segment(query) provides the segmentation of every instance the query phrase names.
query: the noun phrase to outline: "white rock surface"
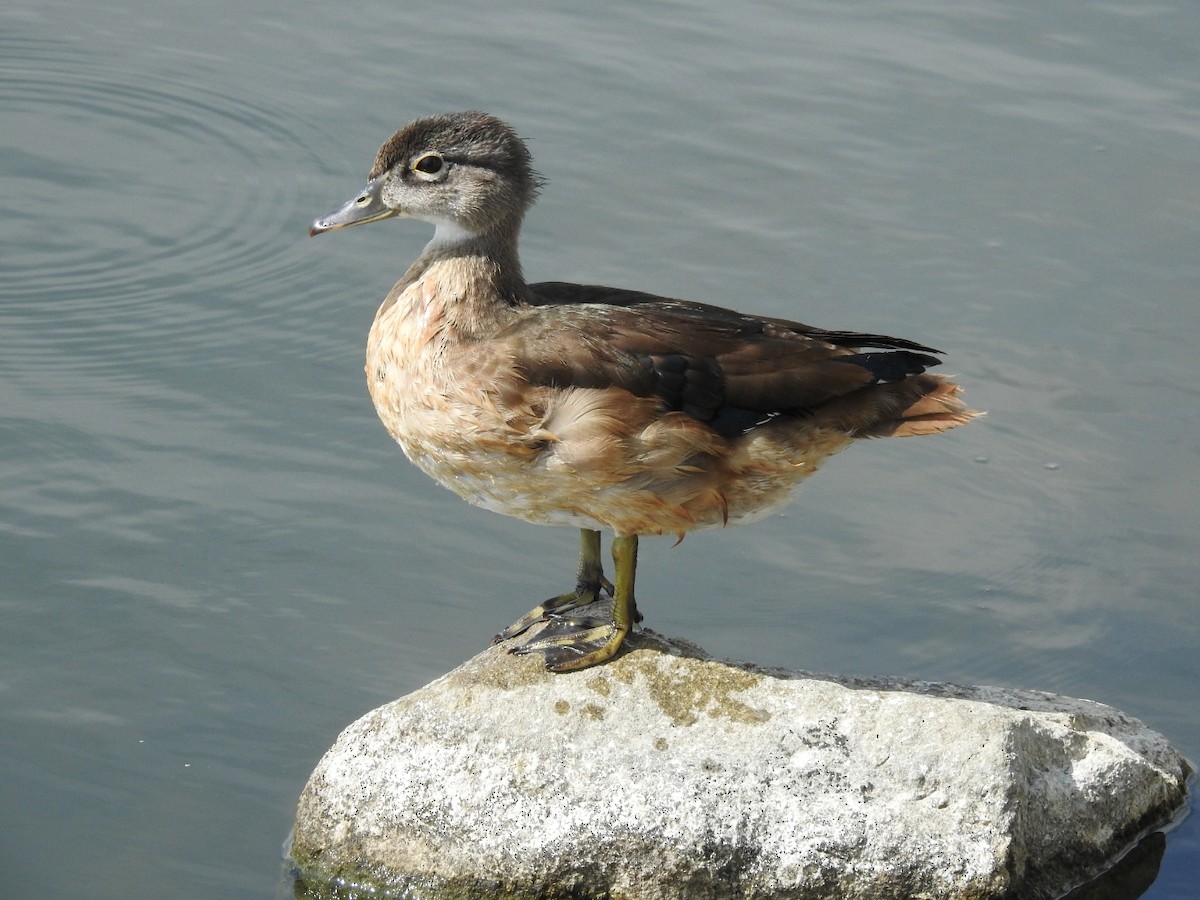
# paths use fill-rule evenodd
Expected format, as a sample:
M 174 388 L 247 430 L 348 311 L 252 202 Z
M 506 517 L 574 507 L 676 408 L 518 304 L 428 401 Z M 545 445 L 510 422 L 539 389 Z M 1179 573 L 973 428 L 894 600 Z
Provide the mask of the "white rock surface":
M 615 662 L 579 673 L 551 676 L 536 659 L 489 650 L 419 691 L 364 716 L 343 733 L 312 775 L 299 804 L 292 855 L 306 882 L 417 889 L 415 896 L 672 898 L 971 898 L 1055 896 L 1102 867 L 1148 828 L 1166 821 L 1183 803 L 1188 766 L 1161 736 L 1109 706 L 1040 693 L 811 675 L 712 660 L 695 646 L 642 631 Z

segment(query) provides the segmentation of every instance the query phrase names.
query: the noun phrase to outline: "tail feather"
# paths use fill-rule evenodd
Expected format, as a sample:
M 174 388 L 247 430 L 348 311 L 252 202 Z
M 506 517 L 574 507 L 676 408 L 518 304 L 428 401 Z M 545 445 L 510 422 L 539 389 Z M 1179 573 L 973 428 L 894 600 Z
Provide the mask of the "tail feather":
M 922 374 L 891 384 L 876 384 L 848 395 L 822 409 L 820 415 L 823 424 L 841 429 L 855 437 L 902 437 L 938 433 L 965 423 L 984 414 L 966 406 L 958 396 L 961 392 L 961 387 L 944 375 Z
M 959 385 L 940 376 L 935 376 L 942 380 L 934 390 L 920 398 L 905 410 L 890 434 L 898 437 L 938 433 L 965 423 L 985 413 L 971 409 L 957 396 L 963 391 Z

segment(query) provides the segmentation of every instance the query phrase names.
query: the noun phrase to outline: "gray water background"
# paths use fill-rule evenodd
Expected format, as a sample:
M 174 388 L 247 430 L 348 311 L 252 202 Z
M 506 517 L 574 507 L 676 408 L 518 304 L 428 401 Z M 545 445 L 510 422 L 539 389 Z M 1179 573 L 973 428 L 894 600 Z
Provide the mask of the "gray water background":
M 898 334 L 936 346 L 987 418 L 939 438 L 861 444 L 827 465 L 784 514 L 745 528 L 644 542 L 638 593 L 650 627 L 694 640 L 714 654 L 803 669 L 1037 688 L 1101 700 L 1140 717 L 1199 759 L 1200 424 L 1195 350 L 1200 323 L 1200 5 L 1189 3 L 723 3 L 247 2 L 8 0 L 0 17 L 0 897 L 284 897 L 279 854 L 304 779 L 343 726 L 370 709 L 425 684 L 484 647 L 494 631 L 572 580 L 577 536 L 470 509 L 409 466 L 375 419 L 362 378 L 363 342 L 378 302 L 431 234 L 424 224 L 390 222 L 309 241 L 306 225 L 360 188 L 377 145 L 413 116 L 478 106 L 507 118 L 526 136 L 548 185 L 524 230 L 523 258 L 529 278 L 606 282 L 839 328 Z M 1200 833 L 1191 819 L 1172 832 L 1152 898 L 1195 897 Z

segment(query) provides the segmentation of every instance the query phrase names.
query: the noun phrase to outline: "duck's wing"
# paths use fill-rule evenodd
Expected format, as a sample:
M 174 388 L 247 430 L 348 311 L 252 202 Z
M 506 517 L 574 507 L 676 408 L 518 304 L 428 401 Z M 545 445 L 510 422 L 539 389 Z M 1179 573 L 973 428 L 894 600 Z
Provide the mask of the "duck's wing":
M 561 282 L 544 282 L 530 285 L 532 305 L 542 307 L 582 304 L 599 304 L 645 311 L 657 311 L 697 317 L 709 322 L 721 322 L 754 330 L 761 327 L 778 334 L 789 333 L 830 343 L 837 346 L 855 348 L 904 349 L 933 354 L 941 352 L 910 340 L 878 334 L 827 330 L 784 319 L 751 315 L 718 306 L 612 287 Z
M 523 314 L 496 336 L 525 381 L 556 387 L 618 388 L 640 397 L 657 396 L 668 409 L 682 411 L 725 436 L 734 436 L 776 416 L 811 411 L 872 384 L 898 382 L 940 363 L 928 347 L 887 336 L 825 331 L 785 320 L 751 316 L 719 307 L 596 286 L 544 283 L 530 286 L 535 299 Z

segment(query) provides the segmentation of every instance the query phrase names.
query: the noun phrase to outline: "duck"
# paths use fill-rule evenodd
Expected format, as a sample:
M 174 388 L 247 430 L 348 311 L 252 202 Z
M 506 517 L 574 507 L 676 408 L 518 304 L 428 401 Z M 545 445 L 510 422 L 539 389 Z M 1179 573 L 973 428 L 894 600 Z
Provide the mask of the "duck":
M 612 660 L 642 616 L 634 599 L 639 538 L 746 524 L 777 511 L 824 460 L 863 438 L 928 435 L 954 428 L 981 414 L 965 405 L 953 379 L 926 371 L 940 363 L 938 351 L 914 341 L 877 334 L 821 329 L 797 322 L 621 288 L 563 282 L 526 283 L 518 252 L 519 229 L 546 181 L 534 170 L 529 149 L 513 128 L 493 115 L 475 110 L 417 118 L 393 134 L 379 149 L 363 189 L 343 205 L 311 223 L 310 236 L 390 218 L 418 219 L 435 227 L 432 238 L 381 303 L 368 336 L 365 369 L 370 396 L 385 428 L 415 467 L 475 506 L 534 523 L 579 528 L 580 548 L 574 588 L 545 600 L 495 636 L 513 654 L 536 654 L 550 672 L 574 672 Z M 604 573 L 601 535 L 611 534 L 612 581 Z

